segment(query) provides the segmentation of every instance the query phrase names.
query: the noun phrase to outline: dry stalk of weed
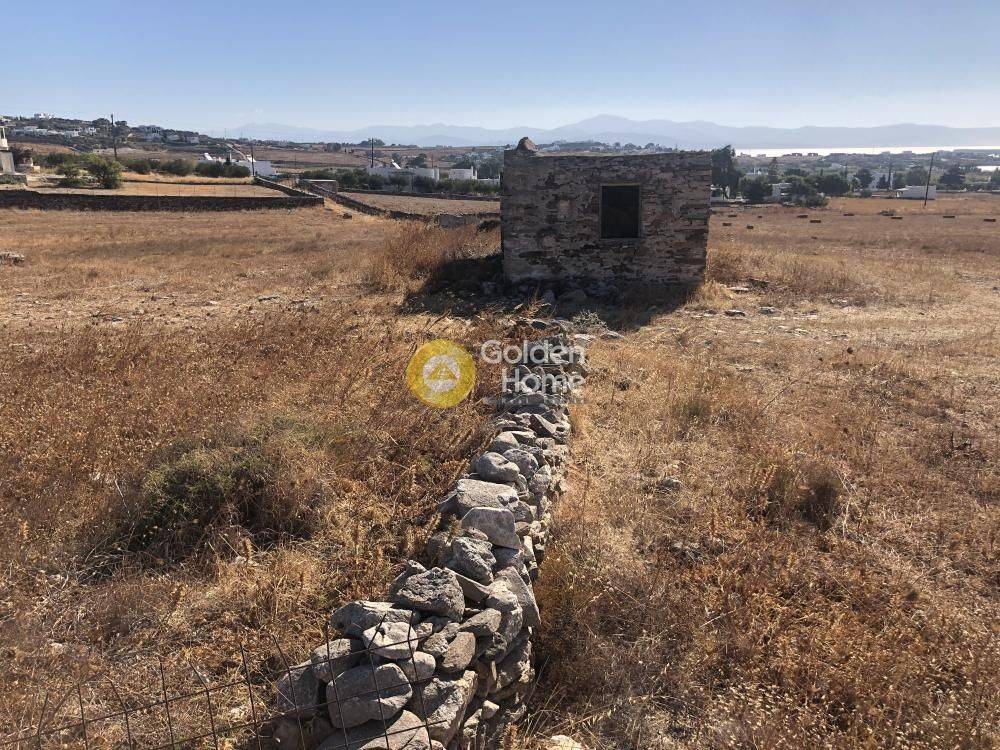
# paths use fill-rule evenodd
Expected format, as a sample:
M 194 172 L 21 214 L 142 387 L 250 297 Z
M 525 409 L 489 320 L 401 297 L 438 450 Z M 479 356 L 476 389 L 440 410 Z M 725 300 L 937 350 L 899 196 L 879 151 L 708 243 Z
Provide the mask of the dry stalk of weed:
M 85 678 L 84 701 L 89 717 L 118 706 L 109 679 L 115 681 L 129 706 L 147 702 L 159 692 L 158 655 L 163 655 L 170 694 L 201 688 L 190 664 L 212 683 L 235 679 L 242 669 L 237 643 L 245 644 L 262 698 L 270 698 L 266 674 L 282 667 L 272 636 L 296 659 L 320 640 L 323 613 L 345 600 L 379 595 L 401 561 L 420 548 L 433 523 L 435 504 L 481 441 L 486 409 L 477 402 L 494 380 L 487 373 L 473 398 L 452 410 L 431 410 L 410 397 L 402 377 L 409 354 L 424 340 L 441 334 L 471 344 L 499 335 L 487 321 L 458 326 L 444 319 L 399 316 L 393 303 L 377 294 L 358 296 L 356 283 L 374 249 L 397 230 L 393 222 L 345 221 L 333 212 L 265 216 L 103 215 L 11 213 L 14 239 L 29 261 L 0 278 L 13 299 L 0 312 L 10 344 L 0 368 L 0 494 L 2 531 L 13 543 L 4 547 L 0 639 L 6 656 L 0 698 L 0 725 L 29 727 L 41 711 L 43 690 L 55 696 Z M 233 724 L 250 718 L 245 687 L 215 695 L 216 718 Z M 181 736 L 208 730 L 204 698 L 176 706 L 175 729 Z M 166 740 L 162 711 L 134 718 L 132 731 L 141 746 Z M 120 720 L 89 727 L 91 743 L 124 741 Z M 48 721 L 79 716 L 74 702 L 49 710 Z
M 544 623 L 539 651 L 542 665 L 533 721 L 515 746 L 534 749 L 548 734 L 572 734 L 589 748 L 714 747 L 994 747 L 1000 722 L 997 550 L 998 392 L 994 375 L 1000 351 L 987 319 L 999 305 L 989 293 L 1000 248 L 981 232 L 962 247 L 942 232 L 924 239 L 943 251 L 942 262 L 925 268 L 919 247 L 885 233 L 886 256 L 859 252 L 850 224 L 837 224 L 831 239 L 809 242 L 792 218 L 768 217 L 751 238 L 725 245 L 714 232 L 710 263 L 714 278 L 675 313 L 592 353 L 593 375 L 574 423 L 584 426 L 573 449 L 577 462 L 573 485 L 557 510 L 556 540 L 548 551 L 538 589 Z M 704 314 L 705 307 L 808 304 L 810 312 L 728 319 Z M 768 289 L 739 295 L 725 288 L 750 276 L 771 278 Z M 849 295 L 866 307 L 843 313 L 829 296 Z

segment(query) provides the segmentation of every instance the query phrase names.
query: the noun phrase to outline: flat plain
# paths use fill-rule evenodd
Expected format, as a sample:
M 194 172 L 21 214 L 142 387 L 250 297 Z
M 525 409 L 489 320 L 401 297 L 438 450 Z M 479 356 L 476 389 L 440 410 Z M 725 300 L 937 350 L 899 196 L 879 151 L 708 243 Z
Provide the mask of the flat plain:
M 822 210 L 749 207 L 712 216 L 706 284 L 684 299 L 633 298 L 556 311 L 602 332 L 598 317 L 622 336 L 595 343 L 586 400 L 575 409 L 574 467 L 541 576 L 540 680 L 530 721 L 509 742 L 530 749 L 560 731 L 596 748 L 835 747 L 991 747 L 997 743 L 998 501 L 1000 497 L 1000 228 L 1000 196 L 969 196 L 931 202 L 843 199 Z M 450 261 L 492 253 L 499 235 L 354 216 L 332 205 L 294 211 L 211 214 L 0 211 L 3 248 L 26 256 L 23 265 L 0 265 L 0 528 L 9 541 L 2 558 L 0 722 L 14 728 L 36 720 L 45 690 L 57 695 L 85 677 L 90 715 L 116 706 L 111 679 L 131 702 L 155 696 L 161 656 L 171 691 L 198 687 L 191 665 L 214 682 L 237 678 L 244 643 L 262 696 L 268 671 L 281 668 L 272 635 L 297 659 L 318 642 L 322 614 L 348 598 L 377 596 L 432 526 L 434 503 L 485 439 L 487 408 L 475 400 L 449 410 L 428 410 L 407 394 L 400 374 L 416 344 L 443 335 L 473 346 L 496 333 L 508 311 L 484 298 L 475 315 L 423 313 L 402 302 Z M 244 689 L 218 697 L 217 710 L 235 722 L 250 715 Z M 204 725 L 205 712 L 195 700 L 180 710 L 187 731 Z M 108 744 L 122 741 L 124 728 L 111 720 L 90 730 Z M 152 715 L 132 731 L 162 740 L 164 723 Z M 497 382 L 487 373 L 476 393 L 484 397 Z

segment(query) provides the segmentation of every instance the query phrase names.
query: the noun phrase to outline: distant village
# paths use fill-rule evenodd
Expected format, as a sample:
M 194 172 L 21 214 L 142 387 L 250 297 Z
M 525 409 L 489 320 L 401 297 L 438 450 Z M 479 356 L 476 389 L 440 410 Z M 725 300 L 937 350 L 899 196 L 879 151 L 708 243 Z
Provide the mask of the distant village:
M 0 159 L 0 172 L 9 176 L 37 171 L 31 152 L 47 153 L 53 149 L 130 159 L 185 158 L 201 173 L 209 174 L 234 165 L 255 176 L 270 177 L 286 174 L 337 181 L 343 188 L 427 192 L 498 193 L 505 146 L 444 148 L 385 143 L 377 138 L 357 143 L 302 142 L 215 137 L 192 131 L 152 125 L 134 125 L 112 116 L 86 121 L 40 112 L 29 115 L 0 117 L 8 142 Z M 882 194 L 900 198 L 933 199 L 938 189 L 1000 191 L 1000 155 L 973 149 L 945 150 L 934 156 L 907 151 L 899 153 L 831 153 L 794 151 L 778 156 L 740 152 L 726 146 L 713 151 L 713 203 L 751 202 L 785 202 L 819 204 L 826 196 Z M 570 152 L 642 154 L 678 151 L 677 146 L 580 141 L 539 144 L 539 151 L 551 153 Z M 254 156 L 255 147 L 267 156 Z

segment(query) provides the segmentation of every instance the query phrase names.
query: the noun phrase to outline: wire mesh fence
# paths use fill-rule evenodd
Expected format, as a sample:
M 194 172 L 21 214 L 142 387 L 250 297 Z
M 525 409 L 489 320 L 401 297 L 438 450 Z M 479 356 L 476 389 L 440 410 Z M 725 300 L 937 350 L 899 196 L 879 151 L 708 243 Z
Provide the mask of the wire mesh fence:
M 196 665 L 189 665 L 185 676 L 165 669 L 162 659 L 156 659 L 154 685 L 146 685 L 147 700 L 127 697 L 113 675 L 98 677 L 55 688 L 39 690 L 14 727 L 0 729 L 0 749 L 80 748 L 84 750 L 110 748 L 153 750 L 197 748 L 268 750 L 314 746 L 320 738 L 328 750 L 340 750 L 383 739 L 387 748 L 407 739 L 413 747 L 430 746 L 430 728 L 441 721 L 430 721 L 423 691 L 433 674 L 421 674 L 416 657 L 418 641 L 410 628 L 403 640 L 351 640 L 361 645 L 346 654 L 355 665 L 344 671 L 344 653 L 335 654 L 328 625 L 324 626 L 321 646 L 305 661 L 294 664 L 272 635 L 271 640 L 281 665 L 278 670 L 254 668 L 242 643 L 237 644 L 239 659 L 235 677 L 212 681 Z M 388 660 L 384 655 L 397 647 L 405 647 L 409 656 Z M 323 666 L 331 679 L 325 683 L 310 675 Z M 187 680 L 188 688 L 170 690 L 167 683 Z M 409 708 L 410 721 L 400 721 L 403 703 Z M 385 670 L 387 663 L 406 668 Z

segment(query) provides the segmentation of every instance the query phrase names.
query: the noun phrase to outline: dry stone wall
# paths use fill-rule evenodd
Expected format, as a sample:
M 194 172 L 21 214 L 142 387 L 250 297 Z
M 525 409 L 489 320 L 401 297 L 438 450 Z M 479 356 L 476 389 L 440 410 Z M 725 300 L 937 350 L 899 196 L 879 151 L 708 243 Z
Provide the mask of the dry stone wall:
M 682 152 L 628 155 L 541 155 L 528 142 L 522 141 L 518 148 L 505 152 L 502 192 L 502 235 L 505 275 L 514 282 L 543 281 L 564 283 L 571 280 L 602 280 L 639 283 L 697 283 L 702 279 L 706 262 L 711 174 L 710 155 L 706 152 Z M 635 239 L 601 239 L 601 187 L 607 185 L 640 185 L 640 236 Z
M 135 211 L 234 211 L 276 209 L 293 209 L 323 205 L 322 198 L 305 194 L 298 196 L 277 195 L 273 196 L 222 196 L 188 195 L 180 196 L 126 195 L 110 193 L 81 194 L 77 193 L 43 193 L 32 190 L 5 189 L 0 191 L 0 208 L 56 210 Z
M 331 613 L 330 633 L 305 662 L 290 668 L 276 686 L 278 709 L 284 714 L 274 727 L 274 738 L 280 747 L 365 750 L 483 750 L 496 747 L 506 726 L 522 717 L 534 681 L 533 638 L 543 622 L 532 590 L 549 541 L 552 505 L 563 490 L 571 433 L 567 407 L 573 393 L 565 386 L 571 374 L 581 383 L 587 372 L 584 352 L 592 337 L 561 332 L 532 342 L 496 403 L 493 438 L 486 451 L 472 460 L 467 472 L 440 503 L 441 523 L 425 549 L 425 564 L 408 561 L 382 601 L 352 601 Z

